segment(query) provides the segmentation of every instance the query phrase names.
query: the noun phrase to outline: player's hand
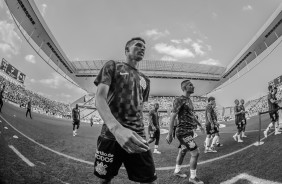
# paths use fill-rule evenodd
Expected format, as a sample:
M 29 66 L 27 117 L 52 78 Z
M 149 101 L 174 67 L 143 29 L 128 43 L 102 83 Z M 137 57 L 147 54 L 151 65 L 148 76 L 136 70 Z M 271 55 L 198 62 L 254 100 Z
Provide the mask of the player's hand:
M 147 141 L 145 140 L 135 132 L 131 130 L 124 127 L 119 127 L 121 128 L 116 129 L 114 133 L 114 135 L 117 141 L 121 146 L 123 149 L 129 153 L 138 153 L 145 152 L 149 150 L 149 146 L 147 145 Z
M 155 131 L 156 131 L 156 127 L 154 126 L 152 126 L 152 130 Z
M 171 143 L 173 139 L 173 135 L 172 134 L 168 134 L 166 138 L 167 143 L 170 144 L 171 144 Z

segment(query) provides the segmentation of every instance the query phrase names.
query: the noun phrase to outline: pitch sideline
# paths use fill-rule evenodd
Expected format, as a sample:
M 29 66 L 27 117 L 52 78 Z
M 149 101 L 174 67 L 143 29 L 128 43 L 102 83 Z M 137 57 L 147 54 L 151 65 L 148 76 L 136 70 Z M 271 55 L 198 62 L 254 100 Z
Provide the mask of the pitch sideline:
M 20 134 L 32 142 L 43 148 L 48 150 L 59 155 L 67 158 L 76 161 L 90 165 L 94 166 L 94 163 L 70 156 L 52 149 L 44 145 L 37 142 L 20 131 L 12 125 L 1 115 L 0 116 L 6 123 Z M 253 146 L 255 144 L 253 143 L 249 145 L 236 151 L 220 156 L 215 158 L 203 161 L 198 163 L 198 165 L 200 165 L 208 163 L 222 159 L 228 157 L 245 150 Z M 168 167 L 159 167 L 155 169 L 161 171 L 167 170 L 171 170 L 175 169 L 175 166 L 170 166 Z M 191 165 L 187 164 L 189 165 L 183 165 L 180 167 L 188 167 Z M 261 141 L 265 139 L 266 138 L 262 138 Z M 275 133 L 273 132 L 268 135 Z M 123 166 L 122 169 L 125 169 Z

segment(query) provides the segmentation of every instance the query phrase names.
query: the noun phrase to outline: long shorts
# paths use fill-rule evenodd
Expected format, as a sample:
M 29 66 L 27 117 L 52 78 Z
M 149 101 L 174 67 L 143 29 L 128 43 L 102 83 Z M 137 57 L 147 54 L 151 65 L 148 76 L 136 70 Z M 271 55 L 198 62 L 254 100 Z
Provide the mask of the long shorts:
M 218 126 L 214 126 L 213 130 L 210 124 L 206 124 L 206 131 L 207 135 L 213 135 L 211 134 L 219 133 L 219 129 Z
M 150 138 L 154 139 L 160 136 L 160 129 L 158 128 L 157 127 L 155 131 L 151 128 L 153 127 L 149 125 L 148 128 L 148 133 Z
M 279 116 L 278 111 L 274 111 L 276 112 L 269 113 L 271 120 L 271 122 L 275 122 L 279 120 Z
M 99 136 L 97 142 L 97 149 L 95 154 L 94 169 L 94 175 L 100 178 L 109 180 L 116 176 L 123 162 L 125 168 L 126 168 L 129 180 L 136 182 L 145 183 L 149 183 L 154 181 L 158 178 L 155 171 L 155 167 L 151 151 L 149 149 L 147 152 L 131 154 L 127 153 L 118 143 L 116 140 L 109 139 L 101 136 Z
M 193 131 L 189 131 L 185 134 L 180 134 L 182 135 L 176 134 L 176 136 L 180 143 L 182 149 L 183 148 L 187 148 L 189 152 L 190 151 L 193 151 L 197 149 L 198 148 L 196 142 L 194 140 L 194 133 Z

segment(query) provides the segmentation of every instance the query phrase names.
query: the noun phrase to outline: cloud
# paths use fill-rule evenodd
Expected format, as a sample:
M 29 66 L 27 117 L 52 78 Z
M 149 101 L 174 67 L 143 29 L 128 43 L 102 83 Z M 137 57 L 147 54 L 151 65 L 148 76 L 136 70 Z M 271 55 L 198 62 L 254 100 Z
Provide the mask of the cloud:
M 0 0 L 0 8 L 3 8 L 4 4 L 4 0 Z
M 71 95 L 63 93 L 62 93 L 58 96 L 65 98 L 71 98 Z
M 156 51 L 162 54 L 167 54 L 165 55 L 171 56 L 177 58 L 189 58 L 193 57 L 194 58 L 195 56 L 189 49 L 185 48 L 177 47 L 170 45 L 168 45 L 164 43 L 159 43 L 155 45 L 154 48 Z
M 161 60 L 168 61 L 177 61 L 177 59 L 173 57 L 165 55 L 165 56 L 162 57 Z
M 202 51 L 202 46 L 198 43 L 194 42 L 191 46 L 192 46 L 196 54 L 199 55 L 203 56 L 205 53 L 206 52 Z
M 214 65 L 220 65 L 219 61 L 211 58 L 209 58 L 209 59 L 198 62 L 201 64 Z
M 248 11 L 253 10 L 253 7 L 251 5 L 247 5 L 243 7 L 242 10 L 244 11 Z
M 10 23 L 9 23 L 6 21 L 0 21 L 0 49 L 6 54 L 12 54 L 16 55 L 19 53 L 21 41 L 22 41 L 19 35 L 14 31 L 15 27 L 14 24 Z
M 171 42 L 177 44 L 179 44 L 183 42 L 180 40 L 172 39 Z
M 33 55 L 26 55 L 25 58 L 26 61 L 34 64 L 36 63 L 35 56 Z
M 64 86 L 68 89 L 69 89 L 79 94 L 85 94 L 85 91 L 82 89 L 78 87 L 73 85 L 72 83 L 68 82 L 66 82 Z
M 43 79 L 39 80 L 40 83 L 48 85 L 50 88 L 54 88 L 55 89 L 59 87 L 59 85 L 60 87 L 62 83 L 66 81 L 65 80 L 63 77 L 56 73 L 52 73 L 51 76 L 52 74 L 51 78 L 45 79 Z
M 166 30 L 163 32 L 161 32 L 156 29 L 151 29 L 153 30 L 149 30 L 145 31 L 145 35 L 149 37 L 151 37 L 155 40 L 160 39 L 158 38 L 164 37 L 170 34 L 171 33 L 167 30 Z
M 187 38 L 183 40 L 183 43 L 188 44 L 189 44 L 193 41 L 192 40 L 191 38 Z

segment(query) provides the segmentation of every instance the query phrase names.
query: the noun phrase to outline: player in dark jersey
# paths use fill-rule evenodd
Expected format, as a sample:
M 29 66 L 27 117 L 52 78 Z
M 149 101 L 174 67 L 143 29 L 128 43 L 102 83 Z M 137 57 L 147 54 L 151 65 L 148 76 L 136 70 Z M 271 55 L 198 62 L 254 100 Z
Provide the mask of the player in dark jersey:
M 77 130 L 79 129 L 80 123 L 80 110 L 78 108 L 78 104 L 76 104 L 76 107 L 72 109 L 72 113 L 73 125 L 73 136 L 76 136 L 77 134 Z
M 271 123 L 269 124 L 267 128 L 264 132 L 264 136 L 267 137 L 267 134 L 270 128 L 274 126 L 275 128 L 275 135 L 281 134 L 281 131 L 280 133 L 278 123 L 279 119 L 278 108 L 279 108 L 278 103 L 279 102 L 276 97 L 277 92 L 277 88 L 275 87 L 269 86 L 268 89 L 269 90 L 268 97 L 268 101 L 269 111 L 273 111 L 269 113 L 271 119 Z
M 204 131 L 202 126 L 196 118 L 194 114 L 194 109 L 193 104 L 189 96 L 194 92 L 194 87 L 190 80 L 185 80 L 181 83 L 181 87 L 183 91 L 184 95 L 181 96 L 175 99 L 173 103 L 173 107 L 171 115 L 169 132 L 166 138 L 169 145 L 173 139 L 173 130 L 174 122 L 177 115 L 178 117 L 178 122 L 176 131 L 176 135 L 181 145 L 181 149 L 179 149 L 178 155 L 176 161 L 176 167 L 174 173 L 174 175 L 181 177 L 187 177 L 187 174 L 181 173 L 180 169 L 187 151 L 190 151 L 191 156 L 190 161 L 190 176 L 189 181 L 196 184 L 200 184 L 204 183 L 198 178 L 197 179 L 196 173 L 197 163 L 199 155 L 199 151 L 197 146 L 194 140 L 194 133 L 193 129 L 198 126 L 199 126 L 203 133 Z
M 159 114 L 158 110 L 159 108 L 159 104 L 157 103 L 154 104 L 154 109 L 149 112 L 149 121 L 148 132 L 150 139 L 148 140 L 148 144 L 149 144 L 155 141 L 154 152 L 152 153 L 161 154 L 160 150 L 159 152 L 158 149 L 159 141 L 160 137 L 160 133 L 159 118 Z
M 235 115 L 235 123 L 237 127 L 237 133 L 234 135 L 233 136 L 234 140 L 238 142 L 243 142 L 242 138 L 241 140 L 241 136 L 243 125 L 243 114 L 245 113 L 241 108 L 239 104 L 239 100 L 237 99 L 234 101 L 235 103 L 234 111 Z
M 91 127 L 92 127 L 94 123 L 93 122 L 93 116 L 91 116 L 90 121 L 90 123 Z
M 3 100 L 4 96 L 5 84 L 4 84 L 0 92 L 0 112 L 2 111 L 3 103 L 4 105 Z
M 206 134 L 207 134 L 205 142 L 205 153 L 210 152 L 218 152 L 215 150 L 215 146 L 219 138 L 219 126 L 217 122 L 217 118 L 216 113 L 214 109 L 215 103 L 216 105 L 215 98 L 213 97 L 209 97 L 208 100 L 208 104 L 206 107 L 205 113 L 206 121 Z M 210 140 L 212 140 L 212 143 L 210 147 L 210 144 Z M 214 135 L 214 136 L 212 139 L 211 136 Z
M 155 167 L 152 154 L 146 139 L 143 120 L 143 104 L 148 100 L 150 88 L 150 79 L 137 69 L 138 64 L 143 59 L 145 52 L 145 41 L 140 37 L 130 39 L 126 44 L 125 51 L 126 58 L 125 62 L 108 61 L 100 71 L 94 82 L 97 87 L 96 100 L 96 107 L 104 122 L 101 132 L 97 142 L 97 150 L 95 155 L 94 168 L 94 174 L 101 179 L 100 183 L 106 184 L 111 183 L 112 178 L 117 175 L 120 167 L 123 163 L 126 169 L 129 179 L 136 182 L 145 183 L 157 183 L 157 176 L 155 172 Z
M 31 112 L 31 108 L 32 102 L 31 98 L 30 98 L 27 104 L 26 118 L 29 112 L 29 114 L 31 119 L 32 119 Z
M 242 137 L 247 137 L 245 134 L 246 127 L 247 123 L 246 117 L 246 113 L 244 105 L 245 102 L 244 99 L 241 99 L 240 101 L 240 105 L 241 109 L 245 112 L 243 113 L 242 114 L 242 119 L 243 117 L 242 123 L 243 121 L 242 133 Z

